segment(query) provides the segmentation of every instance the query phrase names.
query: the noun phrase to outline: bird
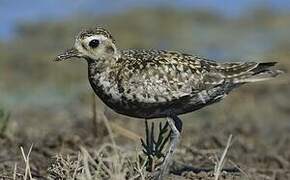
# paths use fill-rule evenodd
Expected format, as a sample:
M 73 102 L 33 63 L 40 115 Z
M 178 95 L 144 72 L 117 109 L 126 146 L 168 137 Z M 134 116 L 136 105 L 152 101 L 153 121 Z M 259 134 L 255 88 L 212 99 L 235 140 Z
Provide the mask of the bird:
M 152 49 L 119 49 L 111 33 L 106 29 L 102 27 L 94 27 L 81 30 L 76 37 L 73 47 L 58 55 L 54 60 L 59 61 L 75 58 L 86 60 L 88 67 L 88 78 L 91 86 L 97 96 L 109 107 L 117 113 L 132 117 L 145 119 L 166 118 L 171 130 L 171 136 L 169 148 L 163 162 L 157 179 L 162 179 L 168 172 L 168 168 L 171 164 L 173 155 L 179 142 L 180 136 L 182 129 L 182 122 L 178 115 L 192 112 L 222 100 L 233 90 L 245 84 L 272 79 L 282 73 L 283 71 L 273 68 L 277 62 L 219 62 L 198 56 L 175 51 Z

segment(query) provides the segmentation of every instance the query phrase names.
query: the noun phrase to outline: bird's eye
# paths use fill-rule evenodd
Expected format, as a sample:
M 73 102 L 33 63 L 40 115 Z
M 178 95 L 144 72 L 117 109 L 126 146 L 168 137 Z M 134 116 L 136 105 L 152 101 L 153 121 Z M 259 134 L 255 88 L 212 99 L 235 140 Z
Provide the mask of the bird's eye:
M 100 43 L 99 41 L 100 40 L 94 39 L 89 42 L 89 46 L 92 48 L 94 48 L 98 47 Z

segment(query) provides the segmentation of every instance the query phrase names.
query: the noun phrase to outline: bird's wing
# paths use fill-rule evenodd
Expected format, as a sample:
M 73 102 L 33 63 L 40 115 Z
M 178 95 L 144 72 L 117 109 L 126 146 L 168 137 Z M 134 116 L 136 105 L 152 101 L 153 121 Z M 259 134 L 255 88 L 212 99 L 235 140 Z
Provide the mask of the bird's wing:
M 124 65 L 122 67 L 119 79 L 120 85 L 124 88 L 123 93 L 126 98 L 144 102 L 163 102 L 175 100 L 185 96 L 187 96 L 198 93 L 205 89 L 213 87 L 223 82 L 223 78 L 222 74 L 212 70 L 213 69 L 210 65 L 211 62 L 192 56 L 176 52 L 166 51 L 153 51 L 137 51 L 127 52 L 125 60 L 123 61 Z
M 118 84 L 124 97 L 129 100 L 147 103 L 166 102 L 173 102 L 180 99 L 196 97 L 204 102 L 223 98 L 231 90 L 241 84 L 249 82 L 264 80 L 278 75 L 281 71 L 268 69 L 276 64 L 272 62 L 266 63 L 246 62 L 224 63 L 218 63 L 214 61 L 190 55 L 177 52 L 152 50 L 148 51 L 144 50 L 137 51 L 135 50 L 131 50 L 123 53 L 123 58 L 120 59 L 121 66 L 118 78 Z
M 213 74 L 213 72 L 217 73 L 225 81 L 229 82 L 233 84 L 241 84 L 251 82 L 261 81 L 270 79 L 284 72 L 280 70 L 271 69 L 272 66 L 275 66 L 276 62 L 266 62 L 262 63 L 254 62 L 245 62 L 223 63 L 218 63 L 211 61 L 204 60 L 209 68 L 211 73 L 208 74 Z

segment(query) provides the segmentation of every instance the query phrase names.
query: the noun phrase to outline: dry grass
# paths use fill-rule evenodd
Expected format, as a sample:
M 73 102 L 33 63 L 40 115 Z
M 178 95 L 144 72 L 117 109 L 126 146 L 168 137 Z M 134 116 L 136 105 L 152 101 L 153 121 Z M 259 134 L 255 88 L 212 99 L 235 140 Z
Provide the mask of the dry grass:
M 105 123 L 109 133 L 111 143 L 105 143 L 96 149 L 97 148 L 90 148 L 82 146 L 79 146 L 79 150 L 71 153 L 72 154 L 59 154 L 55 156 L 47 170 L 47 176 L 37 176 L 43 179 L 62 179 L 85 180 L 109 179 L 116 180 L 132 180 L 139 179 L 143 180 L 148 179 L 153 179 L 158 174 L 158 170 L 147 171 L 149 168 L 148 157 L 144 155 L 140 148 L 132 152 L 116 144 L 113 132 L 107 120 Z M 10 179 L 15 179 L 20 178 L 25 180 L 30 179 L 39 179 L 34 175 L 32 174 L 30 160 L 33 148 L 32 144 L 26 154 L 24 148 L 20 147 L 22 158 L 24 161 L 24 171 L 20 169 L 19 173 L 17 164 L 15 163 L 12 175 L 6 177 Z M 217 163 L 213 172 L 216 180 L 218 179 L 223 169 L 225 162 L 225 157 L 231 144 L 232 135 L 230 136 L 225 149 L 220 159 Z M 174 178 L 178 177 L 170 175 L 169 178 Z
M 22 179 L 27 180 L 28 176 L 30 180 L 32 180 L 33 179 L 31 173 L 29 161 L 31 152 L 33 147 L 33 145 L 31 145 L 27 154 L 27 156 L 25 153 L 23 147 L 20 147 L 21 151 L 25 164 L 25 171 L 24 178 Z
M 224 167 L 225 162 L 226 160 L 225 158 L 230 146 L 232 142 L 232 135 L 230 135 L 227 142 L 226 146 L 220 159 L 216 165 L 215 164 L 214 172 L 215 180 L 218 180 L 222 170 Z
M 100 149 L 90 152 L 86 148 L 82 147 L 80 152 L 76 155 L 72 155 L 65 158 L 61 155 L 58 155 L 55 160 L 50 167 L 48 171 L 51 179 L 65 178 L 72 179 L 83 180 L 106 179 L 119 180 L 134 179 L 138 178 L 145 179 L 146 175 L 144 164 L 143 162 L 142 166 L 137 159 L 139 155 L 133 156 L 131 155 L 135 153 L 127 153 L 121 148 L 112 144 L 104 144 Z M 116 148 L 115 151 L 111 149 Z

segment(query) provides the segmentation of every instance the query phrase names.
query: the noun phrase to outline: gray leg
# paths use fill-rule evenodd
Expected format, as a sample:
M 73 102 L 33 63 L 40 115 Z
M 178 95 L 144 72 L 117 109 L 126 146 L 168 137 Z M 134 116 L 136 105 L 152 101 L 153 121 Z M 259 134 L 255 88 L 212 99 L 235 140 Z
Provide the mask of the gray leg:
M 168 122 L 171 129 L 170 145 L 167 153 L 165 157 L 164 161 L 161 166 L 160 171 L 157 178 L 158 180 L 162 180 L 167 173 L 167 172 L 172 161 L 172 158 L 177 146 L 179 142 L 180 132 L 182 127 L 182 123 L 180 119 L 177 116 L 173 115 L 175 116 L 167 117 L 167 122 Z M 176 126 L 176 124 L 178 126 L 178 130 Z

